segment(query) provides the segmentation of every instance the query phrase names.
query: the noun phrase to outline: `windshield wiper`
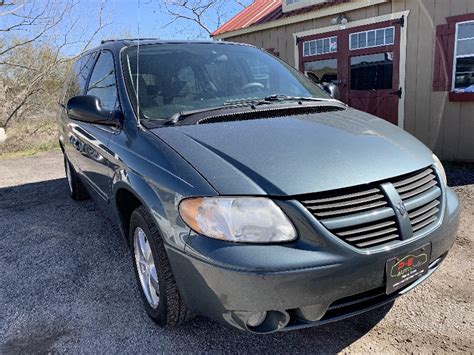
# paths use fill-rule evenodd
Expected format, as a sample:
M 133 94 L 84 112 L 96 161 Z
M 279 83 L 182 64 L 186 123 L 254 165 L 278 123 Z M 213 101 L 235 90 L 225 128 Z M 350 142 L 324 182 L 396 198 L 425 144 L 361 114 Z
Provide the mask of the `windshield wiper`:
M 224 102 L 225 107 L 226 106 L 240 106 L 257 105 L 270 104 L 269 100 L 262 99 L 256 98 L 250 98 L 248 99 L 242 99 L 228 100 Z
M 269 104 L 271 102 L 257 99 L 243 99 L 241 100 L 226 101 L 223 105 L 219 106 L 201 109 L 185 111 L 178 112 L 174 114 L 166 121 L 165 120 L 165 125 L 174 125 L 180 121 L 190 116 L 201 113 L 215 111 L 223 109 L 235 108 L 244 107 L 254 107 L 258 105 Z
M 310 97 L 306 97 L 292 96 L 280 94 L 274 94 L 265 97 L 262 99 L 255 98 L 249 99 L 243 99 L 229 100 L 224 102 L 223 105 L 219 106 L 201 109 L 185 111 L 178 112 L 174 114 L 166 121 L 165 120 L 165 125 L 174 125 L 180 121 L 190 116 L 201 113 L 215 111 L 223 109 L 245 107 L 250 107 L 255 108 L 256 106 L 270 104 L 277 101 L 316 101 L 331 102 L 337 100 L 331 99 L 318 98 Z
M 185 118 L 192 115 L 204 112 L 211 111 L 223 108 L 221 107 L 213 107 L 215 108 L 210 108 L 194 110 L 184 111 L 177 112 L 170 117 L 166 122 L 165 120 L 165 125 L 174 125 Z
M 264 100 L 269 102 L 276 101 L 335 101 L 332 99 L 328 99 L 311 97 L 293 96 L 286 95 L 282 94 L 275 94 L 267 96 L 262 100 Z

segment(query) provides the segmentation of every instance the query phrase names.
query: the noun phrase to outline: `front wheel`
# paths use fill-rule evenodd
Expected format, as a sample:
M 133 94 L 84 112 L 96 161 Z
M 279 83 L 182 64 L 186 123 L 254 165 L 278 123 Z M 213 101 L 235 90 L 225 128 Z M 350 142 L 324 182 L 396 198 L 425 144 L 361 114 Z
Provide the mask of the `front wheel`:
M 166 253 L 161 236 L 154 222 L 144 207 L 140 205 L 132 214 L 130 222 L 130 235 L 133 253 L 135 274 L 145 308 L 148 314 L 155 322 L 161 326 L 176 326 L 191 318 L 191 313 L 181 299 Z
M 66 177 L 71 198 L 77 201 L 86 200 L 90 198 L 90 197 L 83 183 L 79 179 L 74 169 L 69 161 L 65 155 L 64 158 L 64 162 Z

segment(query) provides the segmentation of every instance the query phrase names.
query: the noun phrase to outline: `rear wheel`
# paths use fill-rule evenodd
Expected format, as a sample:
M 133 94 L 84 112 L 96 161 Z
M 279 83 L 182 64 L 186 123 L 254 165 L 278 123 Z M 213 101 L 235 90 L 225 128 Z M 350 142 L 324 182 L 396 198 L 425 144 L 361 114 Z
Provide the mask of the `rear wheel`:
M 64 155 L 64 162 L 67 181 L 70 194 L 73 199 L 78 201 L 82 200 L 86 200 L 90 198 L 90 197 L 84 185 L 80 180 L 77 175 L 77 174 L 68 159 Z
M 135 272 L 138 284 L 145 308 L 148 314 L 155 322 L 161 326 L 176 326 L 191 318 L 191 313 L 181 299 L 166 253 L 161 236 L 153 220 L 144 207 L 140 205 L 132 214 L 130 222 L 130 237 L 133 252 Z

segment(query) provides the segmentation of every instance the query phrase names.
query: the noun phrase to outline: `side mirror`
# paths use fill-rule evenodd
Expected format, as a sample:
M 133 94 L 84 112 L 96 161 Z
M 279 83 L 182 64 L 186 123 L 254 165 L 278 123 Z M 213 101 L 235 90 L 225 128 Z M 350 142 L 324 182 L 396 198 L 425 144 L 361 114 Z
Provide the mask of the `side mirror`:
M 92 123 L 113 126 L 117 126 L 119 112 L 115 111 L 104 110 L 101 106 L 101 103 L 99 98 L 95 96 L 85 95 L 81 95 L 79 96 L 75 96 L 69 99 L 66 106 L 67 112 L 71 119 Z
M 335 84 L 331 83 L 323 83 L 322 85 L 324 90 L 333 98 L 337 100 L 339 99 L 340 95 L 340 91 L 338 87 Z
M 307 73 L 306 71 L 306 75 L 313 83 L 317 84 L 320 84 L 321 82 L 320 78 L 317 75 L 310 71 L 308 71 Z

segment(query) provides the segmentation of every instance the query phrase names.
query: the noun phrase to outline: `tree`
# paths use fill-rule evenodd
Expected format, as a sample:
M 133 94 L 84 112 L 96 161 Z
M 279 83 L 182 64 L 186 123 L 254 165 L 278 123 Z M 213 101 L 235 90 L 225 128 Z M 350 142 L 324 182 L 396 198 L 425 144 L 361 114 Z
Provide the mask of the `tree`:
M 78 0 L 47 0 L 40 2 L 31 2 L 26 0 L 18 1 L 12 0 L 8 2 L 0 1 L 0 75 L 0 103 L 4 104 L 0 112 L 0 127 L 6 128 L 11 122 L 20 120 L 33 112 L 37 113 L 40 109 L 51 111 L 65 80 L 70 64 L 74 57 L 64 55 L 64 51 L 67 47 L 73 45 L 80 48 L 79 52 L 87 49 L 97 35 L 107 25 L 103 19 L 104 2 L 98 3 L 98 18 L 92 31 L 84 32 L 79 27 L 79 19 L 75 14 L 74 8 L 78 5 Z
M 188 26 L 183 27 L 188 37 L 209 37 L 213 31 L 221 25 L 234 14 L 249 5 L 250 0 L 235 0 L 231 1 L 227 0 L 162 0 L 161 11 L 172 18 L 165 26 L 166 27 L 178 22 L 182 22 L 193 25 L 194 32 L 191 32 Z

